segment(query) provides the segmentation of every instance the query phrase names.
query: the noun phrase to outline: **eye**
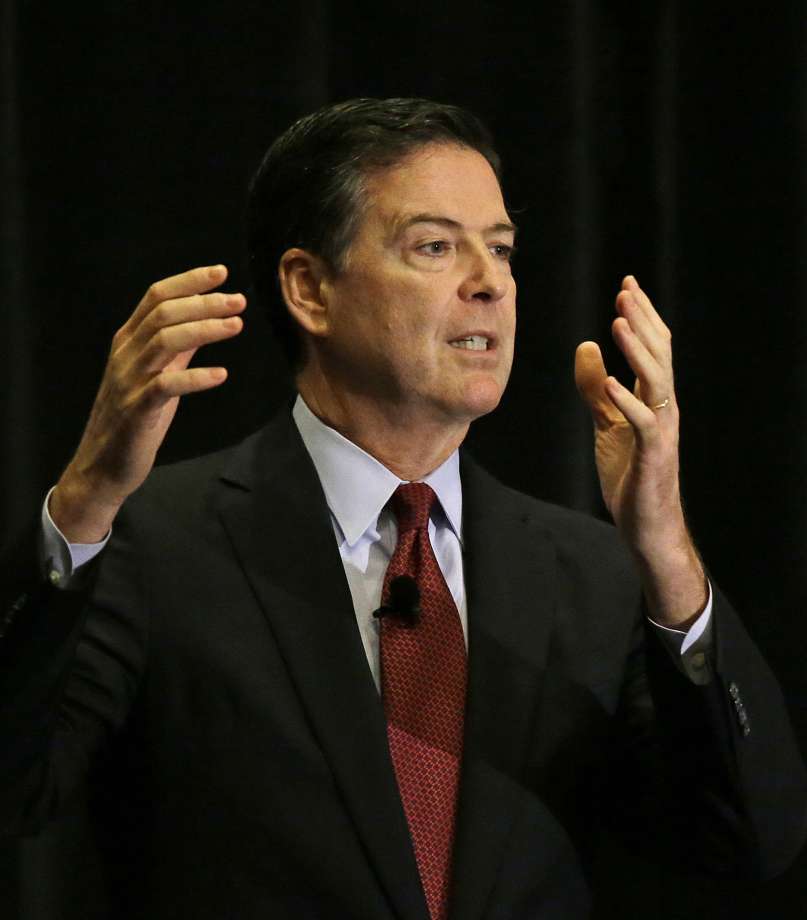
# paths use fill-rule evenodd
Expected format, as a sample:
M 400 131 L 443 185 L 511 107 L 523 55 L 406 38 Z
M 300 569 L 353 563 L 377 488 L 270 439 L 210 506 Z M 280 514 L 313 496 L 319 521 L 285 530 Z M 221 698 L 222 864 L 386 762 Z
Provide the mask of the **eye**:
M 504 261 L 508 262 L 512 261 L 516 251 L 515 246 L 506 244 L 494 244 L 489 247 L 491 252 L 498 258 Z
M 438 257 L 447 253 L 451 248 L 451 243 L 444 240 L 434 240 L 420 245 L 416 248 L 418 252 L 430 257 Z

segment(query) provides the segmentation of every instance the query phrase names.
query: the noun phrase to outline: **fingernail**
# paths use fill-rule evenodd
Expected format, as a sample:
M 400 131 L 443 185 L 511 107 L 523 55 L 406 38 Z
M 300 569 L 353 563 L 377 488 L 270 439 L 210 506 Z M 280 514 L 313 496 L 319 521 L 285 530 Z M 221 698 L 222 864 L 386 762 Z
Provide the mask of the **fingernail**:
M 212 266 L 208 268 L 208 276 L 213 279 L 220 275 L 223 271 L 227 270 L 223 264 L 217 264 L 219 265 Z

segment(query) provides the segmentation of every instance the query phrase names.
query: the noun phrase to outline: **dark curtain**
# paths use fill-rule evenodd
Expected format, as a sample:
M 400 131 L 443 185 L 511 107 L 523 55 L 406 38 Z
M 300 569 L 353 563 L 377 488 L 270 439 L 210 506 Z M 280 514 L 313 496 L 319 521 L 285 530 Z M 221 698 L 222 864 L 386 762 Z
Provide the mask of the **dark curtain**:
M 269 141 L 294 118 L 326 102 L 359 95 L 423 95 L 470 106 L 492 125 L 505 160 L 507 199 L 519 226 L 519 339 L 512 383 L 500 410 L 476 425 L 470 441 L 479 458 L 503 480 L 540 497 L 600 513 L 588 421 L 572 382 L 572 351 L 586 337 L 606 342 L 620 276 L 634 272 L 656 301 L 673 330 L 682 425 L 684 493 L 692 529 L 714 577 L 732 598 L 781 679 L 800 738 L 807 744 L 807 537 L 807 220 L 807 11 L 802 1 L 746 6 L 577 0 L 522 9 L 475 0 L 398 4 L 241 2 L 59 4 L 6 0 L 2 20 L 2 306 L 2 492 L 4 535 L 32 516 L 77 442 L 111 339 L 151 281 L 191 266 L 222 261 L 231 266 L 232 289 L 247 290 L 242 228 L 246 183 Z M 788 918 L 807 915 L 807 859 L 777 880 L 763 884 L 704 881 L 613 848 L 599 869 L 603 917 Z M 28 920 L 99 916 L 102 905 L 92 827 L 79 803 L 40 838 L 3 846 L 0 862 L 0 916 Z M 287 373 L 257 309 L 239 340 L 211 349 L 232 375 L 223 389 L 185 402 L 161 454 L 165 461 L 219 447 L 254 429 L 288 393 Z M 614 371 L 627 376 L 611 345 L 605 353 Z

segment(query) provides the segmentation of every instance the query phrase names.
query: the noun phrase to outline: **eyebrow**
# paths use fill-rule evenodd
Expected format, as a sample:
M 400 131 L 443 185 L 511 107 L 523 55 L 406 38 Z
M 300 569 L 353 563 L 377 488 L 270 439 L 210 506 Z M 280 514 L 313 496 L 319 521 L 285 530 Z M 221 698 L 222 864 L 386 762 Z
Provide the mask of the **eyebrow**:
M 454 219 L 435 214 L 425 213 L 421 213 L 413 215 L 404 216 L 394 222 L 393 233 L 395 238 L 399 237 L 404 231 L 413 225 L 421 223 L 431 223 L 457 230 L 463 229 L 463 225 Z M 517 228 L 512 222 L 498 222 L 485 228 L 483 232 L 487 233 L 494 232 L 506 232 L 517 233 Z

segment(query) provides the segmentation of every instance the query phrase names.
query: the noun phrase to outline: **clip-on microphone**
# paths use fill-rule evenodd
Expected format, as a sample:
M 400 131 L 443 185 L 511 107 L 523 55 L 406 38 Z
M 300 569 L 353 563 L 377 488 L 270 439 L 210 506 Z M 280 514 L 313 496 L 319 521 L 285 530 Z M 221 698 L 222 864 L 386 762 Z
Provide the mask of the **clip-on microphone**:
M 389 602 L 374 611 L 373 616 L 379 618 L 386 616 L 397 616 L 405 626 L 412 627 L 416 625 L 420 616 L 420 592 L 416 582 L 410 575 L 400 575 L 391 580 L 389 588 Z

